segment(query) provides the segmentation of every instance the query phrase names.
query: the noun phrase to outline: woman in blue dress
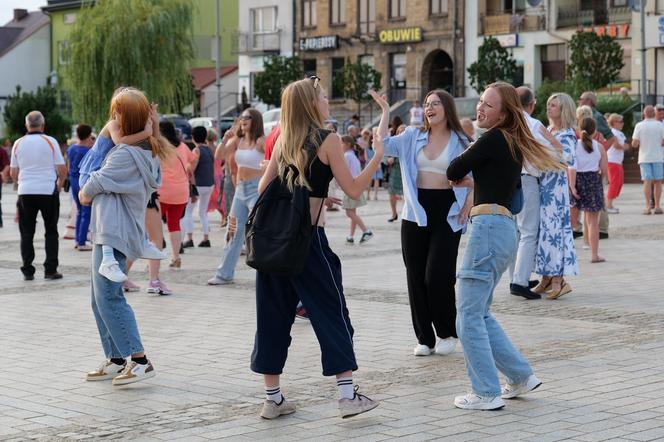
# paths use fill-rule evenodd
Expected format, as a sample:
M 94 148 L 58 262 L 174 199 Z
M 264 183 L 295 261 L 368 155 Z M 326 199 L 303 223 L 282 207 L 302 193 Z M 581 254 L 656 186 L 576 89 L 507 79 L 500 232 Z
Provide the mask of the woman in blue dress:
M 541 283 L 532 290 L 541 294 L 547 293 L 547 299 L 556 299 L 572 291 L 571 286 L 563 277 L 578 275 L 578 267 L 570 218 L 570 195 L 568 170 L 548 171 L 543 173 L 540 178 L 540 221 L 539 238 L 536 258 L 535 273 L 542 275 Z M 575 166 L 575 150 L 577 139 L 573 128 L 575 124 L 575 105 L 573 99 L 565 93 L 554 93 L 547 101 L 547 115 L 550 125 L 550 129 L 563 148 L 562 161 L 568 166 Z

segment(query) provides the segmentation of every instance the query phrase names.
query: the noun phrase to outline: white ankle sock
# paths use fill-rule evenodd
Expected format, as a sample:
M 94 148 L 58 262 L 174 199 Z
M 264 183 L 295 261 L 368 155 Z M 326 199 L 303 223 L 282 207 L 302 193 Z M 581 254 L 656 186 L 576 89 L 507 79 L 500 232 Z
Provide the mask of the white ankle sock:
M 110 264 L 117 261 L 114 256 L 114 251 L 113 247 L 106 245 L 102 245 L 102 263 L 105 264 Z
M 277 405 L 281 404 L 284 398 L 280 390 L 280 389 L 279 385 L 270 387 L 266 386 L 265 389 L 268 401 L 269 400 L 274 401 Z
M 340 399 L 353 399 L 355 395 L 353 381 L 352 377 L 345 377 L 343 378 L 337 378 L 337 385 L 339 389 Z

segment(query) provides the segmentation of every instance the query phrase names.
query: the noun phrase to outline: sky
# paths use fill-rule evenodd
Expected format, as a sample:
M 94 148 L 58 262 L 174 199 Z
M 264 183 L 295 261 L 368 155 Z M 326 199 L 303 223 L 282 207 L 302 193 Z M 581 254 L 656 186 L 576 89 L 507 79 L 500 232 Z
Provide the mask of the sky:
M 28 9 L 29 11 L 33 11 L 47 4 L 47 0 L 0 0 L 0 26 L 3 26 L 13 18 L 13 10 L 16 8 Z

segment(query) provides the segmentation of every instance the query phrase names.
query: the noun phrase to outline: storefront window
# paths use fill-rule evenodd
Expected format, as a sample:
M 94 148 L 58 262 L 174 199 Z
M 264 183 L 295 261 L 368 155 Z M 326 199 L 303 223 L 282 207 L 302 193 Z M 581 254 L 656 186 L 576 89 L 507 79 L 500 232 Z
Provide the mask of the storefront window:
M 390 13 L 389 15 L 391 19 L 398 18 L 406 18 L 406 0 L 390 0 Z
M 316 59 L 305 59 L 301 62 L 303 62 L 303 67 L 304 77 L 307 78 L 311 76 L 316 75 L 317 71 L 317 63 Z
M 302 19 L 303 27 L 315 27 L 317 24 L 317 14 L 316 16 L 317 0 L 302 0 L 302 12 L 303 14 Z
M 375 0 L 359 0 L 359 31 L 361 35 L 370 35 L 375 33 L 376 23 L 375 24 L 376 18 Z
M 343 24 L 346 22 L 346 0 L 330 0 L 330 24 L 334 25 Z
M 345 62 L 345 58 L 332 58 L 332 79 L 331 98 L 343 98 L 343 93 L 342 86 L 341 82 L 337 80 L 341 75 Z

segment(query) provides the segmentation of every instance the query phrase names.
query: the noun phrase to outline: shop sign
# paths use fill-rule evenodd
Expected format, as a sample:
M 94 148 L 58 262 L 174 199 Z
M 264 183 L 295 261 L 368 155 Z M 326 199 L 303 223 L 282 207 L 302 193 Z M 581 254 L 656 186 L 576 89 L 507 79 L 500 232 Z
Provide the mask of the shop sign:
M 660 15 L 654 16 L 649 16 L 645 18 L 645 22 L 646 48 L 651 48 L 664 47 L 664 16 Z
M 584 28 L 584 32 L 593 32 L 600 36 L 608 35 L 608 36 L 616 38 L 629 38 L 629 31 L 630 25 L 625 23 L 626 24 L 620 24 L 604 25 L 592 27 Z
M 519 41 L 518 34 L 507 34 L 505 35 L 498 35 L 494 36 L 498 41 L 502 47 L 508 48 L 513 47 L 518 47 L 519 45 Z
M 418 42 L 422 41 L 422 27 L 410 27 L 408 28 L 388 29 L 380 31 L 378 37 L 381 44 L 392 44 L 405 43 Z
M 329 35 L 327 36 L 309 37 L 300 39 L 299 46 L 301 51 L 314 51 L 334 49 L 338 48 L 338 35 Z

